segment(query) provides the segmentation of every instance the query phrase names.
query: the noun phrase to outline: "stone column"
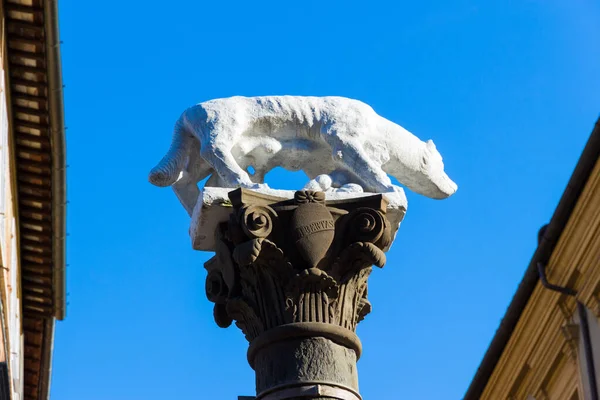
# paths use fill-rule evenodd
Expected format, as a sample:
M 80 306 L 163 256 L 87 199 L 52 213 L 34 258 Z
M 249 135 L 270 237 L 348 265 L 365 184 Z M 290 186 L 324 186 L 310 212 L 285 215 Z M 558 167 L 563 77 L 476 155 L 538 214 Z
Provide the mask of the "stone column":
M 390 217 L 388 201 L 382 194 L 327 201 L 324 192 L 303 190 L 295 192 L 292 200 L 243 189 L 229 191 L 228 200 L 216 201 L 205 194 L 194 211 L 191 235 L 196 249 L 213 249 L 217 254 L 204 265 L 207 270 L 206 291 L 208 299 L 214 303 L 214 319 L 219 326 L 225 328 L 235 322 L 249 342 L 247 360 L 256 373 L 256 398 L 261 400 L 308 399 L 360 400 L 356 362 L 361 356 L 361 343 L 355 332 L 357 324 L 371 311 L 371 305 L 367 297 L 367 281 L 373 266 L 384 267 L 386 252 L 406 209 L 398 206 Z M 207 233 L 214 230 L 214 241 Z M 210 208 L 218 208 L 211 217 Z

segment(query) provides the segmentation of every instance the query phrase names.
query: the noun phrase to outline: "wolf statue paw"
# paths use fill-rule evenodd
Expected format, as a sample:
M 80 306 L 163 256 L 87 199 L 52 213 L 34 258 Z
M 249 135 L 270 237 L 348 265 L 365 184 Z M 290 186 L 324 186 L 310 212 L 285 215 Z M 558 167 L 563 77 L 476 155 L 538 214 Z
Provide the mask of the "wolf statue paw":
M 352 193 L 364 193 L 363 189 L 360 185 L 353 183 L 349 183 L 344 185 L 343 185 L 339 188 L 333 190 L 337 192 Z

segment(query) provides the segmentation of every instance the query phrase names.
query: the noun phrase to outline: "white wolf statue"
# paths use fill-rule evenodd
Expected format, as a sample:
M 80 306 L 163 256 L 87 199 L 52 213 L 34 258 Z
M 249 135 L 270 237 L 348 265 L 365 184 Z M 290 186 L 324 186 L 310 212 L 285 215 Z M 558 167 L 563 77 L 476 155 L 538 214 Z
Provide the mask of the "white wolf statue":
M 323 187 L 323 181 L 335 188 L 360 186 L 367 192 L 377 193 L 402 190 L 391 183 L 388 173 L 415 192 L 437 199 L 449 197 L 457 190 L 457 185 L 445 174 L 442 158 L 432 141 L 423 142 L 402 127 L 380 116 L 368 105 L 359 101 L 341 97 L 268 96 L 264 97 L 235 97 L 208 101 L 189 108 L 181 116 L 175 126 L 171 147 L 159 164 L 150 171 L 149 181 L 156 186 L 171 186 L 190 215 L 199 197 L 198 183 L 209 176 L 206 186 L 257 188 L 264 187 L 264 175 L 272 169 L 279 166 L 292 171 L 303 170 L 312 180 L 310 184 Z

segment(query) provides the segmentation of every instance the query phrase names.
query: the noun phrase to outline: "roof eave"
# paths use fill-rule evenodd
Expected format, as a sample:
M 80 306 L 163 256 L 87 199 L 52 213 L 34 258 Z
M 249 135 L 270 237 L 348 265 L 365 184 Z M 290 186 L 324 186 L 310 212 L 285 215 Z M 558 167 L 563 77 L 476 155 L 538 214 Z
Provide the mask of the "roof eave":
M 547 264 L 562 233 L 596 163 L 600 156 L 600 119 L 598 119 L 557 207 L 551 219 L 539 241 L 538 246 L 520 284 L 480 365 L 463 399 L 468 400 L 479 400 L 520 318 L 539 279 L 537 267 L 538 262 Z
M 54 231 L 53 236 L 53 269 L 55 316 L 58 320 L 64 319 L 66 311 L 66 284 L 65 261 L 66 215 L 66 153 L 64 115 L 63 89 L 58 18 L 58 0 L 44 0 L 46 43 L 48 62 L 49 108 L 51 129 L 52 157 L 52 214 Z

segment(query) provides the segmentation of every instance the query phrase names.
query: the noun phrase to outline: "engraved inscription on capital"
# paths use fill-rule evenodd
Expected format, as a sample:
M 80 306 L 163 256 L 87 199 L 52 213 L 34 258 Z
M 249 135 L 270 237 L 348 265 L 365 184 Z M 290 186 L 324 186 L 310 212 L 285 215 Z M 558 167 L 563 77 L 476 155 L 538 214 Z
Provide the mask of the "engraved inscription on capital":
M 297 239 L 301 239 L 312 234 L 323 231 L 329 231 L 327 230 L 333 231 L 335 227 L 334 222 L 329 220 L 323 220 L 321 221 L 317 221 L 305 226 L 298 227 L 295 231 L 295 235 Z

